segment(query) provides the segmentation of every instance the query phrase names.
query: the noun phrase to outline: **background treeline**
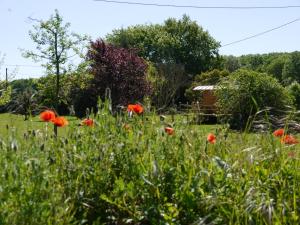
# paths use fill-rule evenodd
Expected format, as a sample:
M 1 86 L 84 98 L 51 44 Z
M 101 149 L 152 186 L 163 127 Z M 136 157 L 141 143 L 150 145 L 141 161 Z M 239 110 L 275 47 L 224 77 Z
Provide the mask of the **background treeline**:
M 224 56 L 220 57 L 220 66 L 216 69 L 207 70 L 192 77 L 186 71 L 183 66 L 177 64 L 167 63 L 154 64 L 149 66 L 148 73 L 153 77 L 147 77 L 155 88 L 150 97 L 154 106 L 163 106 L 167 107 L 174 103 L 182 102 L 186 101 L 190 102 L 194 100 L 198 97 L 196 92 L 190 90 L 197 85 L 201 85 L 217 84 L 221 78 L 229 76 L 232 73 L 241 69 L 245 69 L 255 71 L 261 73 L 266 73 L 277 79 L 283 86 L 288 87 L 292 90 L 297 91 L 298 83 L 300 80 L 300 52 L 296 51 L 291 53 L 250 54 L 237 57 L 235 56 Z M 23 98 L 30 98 L 33 94 L 37 102 L 45 106 L 51 106 L 52 93 L 52 89 L 55 83 L 54 77 L 48 76 L 36 79 L 20 79 L 11 81 L 10 84 L 13 90 L 12 100 L 21 100 L 20 104 L 25 102 Z M 83 89 L 92 75 L 87 75 L 86 68 L 80 70 L 74 73 L 62 76 L 64 87 L 61 91 L 61 113 L 70 113 L 70 109 L 68 105 L 73 105 L 75 96 L 80 98 L 80 89 Z M 14 101 L 8 104 L 11 107 L 2 107 L 3 110 L 12 108 L 16 102 Z M 300 106 L 300 99 L 296 99 L 297 106 Z M 182 88 L 184 90 L 176 90 Z
M 124 105 L 138 102 L 159 112 L 167 112 L 175 109 L 182 104 L 190 105 L 201 98 L 201 94 L 191 90 L 198 85 L 222 85 L 223 88 L 218 91 L 218 109 L 223 113 L 227 113 L 230 107 L 230 114 L 234 115 L 234 120 L 240 118 L 238 124 L 245 124 L 248 118 L 263 108 L 272 106 L 281 109 L 288 105 L 299 109 L 300 103 L 300 52 L 296 51 L 291 53 L 276 53 L 236 56 L 220 56 L 219 51 L 220 43 L 216 40 L 195 21 L 185 15 L 180 19 L 169 18 L 161 24 L 154 24 L 138 25 L 114 30 L 104 38 L 90 41 L 81 63 L 71 69 L 65 70 L 59 75 L 61 84 L 58 95 L 55 91 L 57 76 L 50 72 L 45 76 L 38 79 L 23 79 L 10 82 L 12 90 L 11 100 L 1 110 L 24 114 L 26 119 L 31 114 L 35 114 L 43 108 L 56 108 L 59 114 L 74 114 L 80 117 L 85 116 L 87 107 L 97 112 L 97 100 L 109 96 L 112 100 L 112 110 L 117 111 Z M 57 18 L 62 19 L 57 11 Z
M 224 59 L 223 64 L 223 68 L 229 71 L 229 72 L 233 72 L 241 68 L 253 70 L 258 72 L 262 72 L 267 73 L 273 76 L 277 79 L 284 85 L 288 85 L 294 81 L 300 82 L 300 52 L 296 51 L 291 53 L 278 53 L 260 54 L 256 54 L 244 55 L 239 57 L 231 56 L 223 56 Z

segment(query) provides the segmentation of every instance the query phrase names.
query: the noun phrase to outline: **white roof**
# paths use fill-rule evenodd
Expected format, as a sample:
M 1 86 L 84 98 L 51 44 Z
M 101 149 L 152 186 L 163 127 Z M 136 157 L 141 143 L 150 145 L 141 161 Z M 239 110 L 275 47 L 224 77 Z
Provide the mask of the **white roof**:
M 192 89 L 194 90 L 214 90 L 215 88 L 215 86 L 213 85 L 208 85 L 204 86 L 197 86 Z

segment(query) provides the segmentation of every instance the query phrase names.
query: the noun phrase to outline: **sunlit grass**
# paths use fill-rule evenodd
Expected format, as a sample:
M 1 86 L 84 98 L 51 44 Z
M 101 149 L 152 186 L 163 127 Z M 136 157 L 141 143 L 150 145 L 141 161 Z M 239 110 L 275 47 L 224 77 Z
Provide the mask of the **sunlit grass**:
M 0 137 L 4 138 L 5 137 L 12 132 L 13 132 L 18 136 L 22 136 L 27 133 L 33 131 L 44 131 L 46 127 L 45 123 L 40 120 L 39 116 L 31 117 L 27 120 L 24 120 L 24 116 L 20 115 L 13 114 L 7 113 L 2 113 L 4 114 L 0 114 Z M 80 120 L 74 117 L 67 116 L 68 121 L 70 122 L 71 126 L 74 125 L 74 126 L 80 124 Z M 59 130 L 60 135 L 65 135 L 69 129 L 70 128 L 66 127 Z M 47 128 L 49 132 L 53 131 L 53 126 L 50 122 L 47 127 Z
M 0 164 L 2 168 L 0 175 L 0 224 L 215 224 L 299 224 L 300 206 L 300 180 L 299 145 L 284 146 L 271 133 L 249 134 L 230 131 L 226 125 L 211 126 L 193 125 L 183 118 L 177 117 L 173 120 L 168 117 L 163 119 L 154 114 L 148 113 L 143 116 L 111 116 L 105 104 L 94 118 L 96 123 L 94 127 L 78 126 L 79 120 L 75 120 L 66 128 L 60 128 L 58 138 L 52 137 L 52 129 L 45 131 L 45 123 L 39 122 L 39 118 L 33 118 L 31 122 L 23 122 L 22 118 L 6 114 L 1 116 L 1 135 L 5 135 L 0 144 Z M 215 145 L 207 143 L 206 138 L 210 131 L 218 137 Z M 31 130 L 39 130 L 38 134 L 14 135 L 13 126 L 17 127 L 19 134 Z M 169 135 L 163 130 L 166 125 L 171 125 L 175 130 L 174 135 Z M 4 128 L 9 121 L 8 129 Z

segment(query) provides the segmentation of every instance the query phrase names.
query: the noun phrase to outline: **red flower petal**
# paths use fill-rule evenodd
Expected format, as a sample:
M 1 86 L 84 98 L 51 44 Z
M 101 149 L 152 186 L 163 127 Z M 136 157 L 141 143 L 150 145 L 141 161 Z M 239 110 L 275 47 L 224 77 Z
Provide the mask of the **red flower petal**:
M 129 104 L 127 108 L 127 111 L 130 112 L 134 112 L 139 115 L 143 113 L 144 110 L 142 106 L 138 104 Z
M 291 135 L 286 135 L 281 138 L 281 143 L 284 144 L 290 145 L 299 143 L 299 142 L 296 138 Z
M 51 120 L 55 119 L 56 116 L 54 112 L 50 110 L 46 110 L 41 113 L 40 114 L 40 119 L 46 122 L 53 121 Z
M 277 137 L 282 137 L 284 135 L 285 131 L 285 130 L 281 128 L 282 129 L 278 129 L 273 132 L 273 135 Z
M 53 124 L 59 127 L 62 127 L 68 125 L 68 121 L 63 117 L 56 117 L 56 118 L 52 120 Z
M 173 128 L 169 127 L 165 127 L 165 132 L 169 135 L 173 135 L 175 131 Z
M 94 125 L 94 121 L 91 119 L 87 118 L 83 120 L 82 123 L 83 125 L 88 126 L 93 126 Z
M 207 137 L 207 141 L 212 144 L 215 144 L 216 140 L 216 136 L 214 134 L 210 133 L 209 133 Z

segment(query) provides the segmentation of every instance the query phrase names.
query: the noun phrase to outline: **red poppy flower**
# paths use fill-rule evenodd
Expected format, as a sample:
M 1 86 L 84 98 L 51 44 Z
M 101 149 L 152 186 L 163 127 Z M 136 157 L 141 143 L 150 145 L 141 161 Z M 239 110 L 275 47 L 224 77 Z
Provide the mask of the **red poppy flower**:
M 82 125 L 89 126 L 93 126 L 94 125 L 94 121 L 91 119 L 87 118 L 82 121 Z
M 169 135 L 173 135 L 175 131 L 173 128 L 169 127 L 165 127 L 165 132 Z
M 284 144 L 290 145 L 299 143 L 299 142 L 296 138 L 291 135 L 286 135 L 281 138 L 281 143 Z
M 278 129 L 273 132 L 273 135 L 277 137 L 282 137 L 283 136 L 285 132 L 284 129 L 280 128 L 282 129 Z
M 127 111 L 130 112 L 134 112 L 139 115 L 143 113 L 144 110 L 142 106 L 138 104 L 129 104 L 127 108 Z
M 45 110 L 47 111 L 44 111 L 41 113 L 40 114 L 41 121 L 42 120 L 46 122 L 53 121 L 51 120 L 55 119 L 56 116 L 54 112 L 50 110 Z
M 214 134 L 210 133 L 209 133 L 207 137 L 207 141 L 211 143 L 211 144 L 215 144 L 216 140 L 216 136 Z
M 62 127 L 68 125 L 68 121 L 63 117 L 56 117 L 56 118 L 52 120 L 53 124 L 59 127 Z

